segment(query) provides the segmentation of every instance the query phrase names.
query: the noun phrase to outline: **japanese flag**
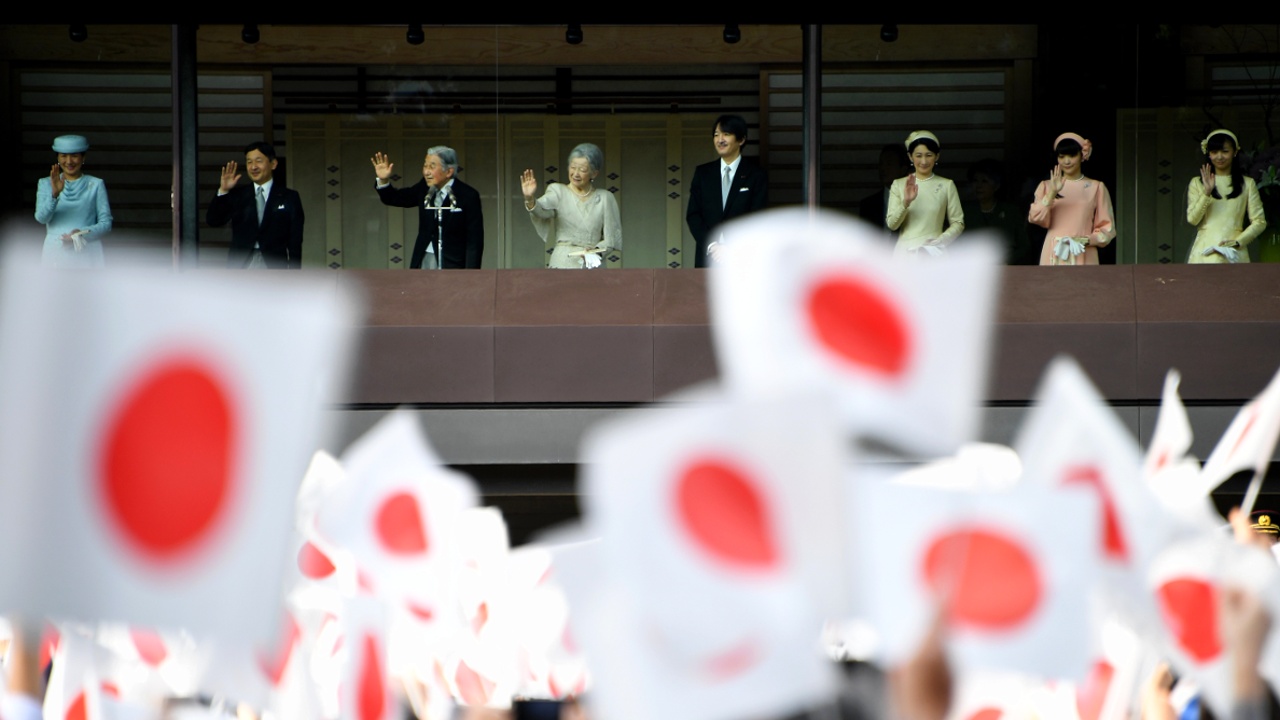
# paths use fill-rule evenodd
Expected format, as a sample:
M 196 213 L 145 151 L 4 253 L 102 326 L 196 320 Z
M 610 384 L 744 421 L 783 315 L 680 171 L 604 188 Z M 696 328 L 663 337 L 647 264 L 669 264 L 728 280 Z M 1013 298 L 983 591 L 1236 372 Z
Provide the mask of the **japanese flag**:
M 230 697 L 256 708 L 267 708 L 283 691 L 290 673 L 305 673 L 305 659 L 299 655 L 305 629 L 295 613 L 285 611 L 279 627 L 279 637 L 271 643 L 253 646 L 244 643 L 211 641 L 202 643 L 199 667 L 198 690 L 214 696 Z
M 1166 376 L 1159 413 L 1152 437 L 1144 459 L 1143 476 L 1153 494 L 1171 513 L 1191 527 L 1207 530 L 1221 525 L 1221 519 L 1213 505 L 1210 495 L 1217 483 L 1208 483 L 1196 458 L 1188 454 L 1193 438 L 1187 413 L 1178 393 L 1180 374 L 1171 368 Z
M 1161 472 L 1184 460 L 1190 448 L 1193 438 L 1192 431 L 1186 410 L 1179 396 L 1180 373 L 1175 369 L 1169 369 L 1163 387 L 1160 409 L 1154 431 L 1143 463 L 1143 475 L 1150 484 Z
M 88 273 L 65 273 L 29 267 L 15 261 L 6 265 L 0 287 L 0 576 L 14 580 L 0 585 L 0 608 L 82 620 L 112 620 L 159 629 L 185 628 L 198 636 L 271 638 L 277 617 L 279 577 L 287 556 L 295 492 L 348 359 L 357 310 L 340 286 L 311 277 L 276 274 L 185 274 L 117 267 Z
M 881 635 L 888 664 L 901 663 L 916 650 L 940 607 L 944 613 L 950 654 L 963 669 L 1008 670 L 1061 678 L 1083 678 L 1090 658 L 1091 608 L 1081 600 L 1096 581 L 1100 558 L 1094 547 L 1098 522 L 1097 502 L 1088 492 L 1030 485 L 1002 494 L 958 492 L 891 484 L 859 485 L 849 516 L 868 618 Z
M 53 665 L 44 699 L 43 710 L 44 717 L 53 720 L 103 720 L 102 688 L 98 665 L 105 660 L 106 653 L 88 636 L 82 634 L 72 627 L 63 633 L 53 659 Z
M 1241 587 L 1262 599 L 1272 620 L 1272 632 L 1263 650 L 1261 669 L 1265 678 L 1280 664 L 1277 660 L 1280 650 L 1274 629 L 1275 618 L 1280 617 L 1280 570 L 1272 558 L 1254 548 L 1239 545 L 1222 536 L 1211 534 L 1173 544 L 1162 551 L 1147 573 L 1147 585 L 1157 607 L 1164 647 L 1175 668 L 1200 684 L 1206 702 L 1218 717 L 1229 716 L 1233 702 L 1231 653 L 1220 616 L 1225 587 Z
M 569 695 L 582 695 L 587 681 L 585 664 L 568 628 L 568 604 L 552 563 L 552 550 L 538 545 L 526 545 L 511 552 L 507 568 L 510 581 L 512 624 L 522 655 L 529 665 L 521 686 L 521 694 L 528 697 L 542 697 L 561 699 Z
M 349 554 L 366 589 L 430 622 L 449 618 L 456 604 L 457 525 L 464 510 L 475 505 L 476 492 L 468 479 L 443 467 L 425 440 L 413 415 L 405 410 L 389 414 L 349 448 L 342 458 L 346 474 L 341 484 L 322 502 L 317 519 L 318 532 L 333 547 Z
M 1170 537 L 1175 527 L 1141 476 L 1141 460 L 1137 443 L 1073 359 L 1059 356 L 1049 365 L 1036 396 L 1036 404 L 1024 420 L 1014 447 L 1023 463 L 1023 476 L 1029 482 L 1052 486 L 1080 486 L 1093 492 L 1098 500 L 1099 521 L 1095 547 L 1108 564 L 1108 598 L 1126 611 L 1128 619 L 1148 619 L 1151 610 L 1141 589 L 1141 572 Z
M 1280 431 L 1280 370 L 1258 396 L 1241 408 L 1206 461 L 1202 471 L 1204 485 L 1212 489 L 1236 473 L 1245 470 L 1264 473 L 1271 461 Z
M 383 602 L 368 596 L 356 596 L 349 601 L 342 616 L 343 636 L 343 672 L 338 694 L 341 706 L 340 717 L 353 720 L 381 720 L 403 717 L 387 666 L 386 642 L 387 610 Z
M 1086 678 L 1074 688 L 1076 710 L 1080 720 L 1124 720 L 1127 716 L 1140 681 L 1144 679 L 1140 674 L 1144 657 L 1144 648 L 1138 636 L 1113 616 L 1102 623 L 1100 636 L 1101 644 L 1100 652 L 1094 660 Z
M 608 717 L 717 719 L 782 713 L 820 699 L 831 687 L 829 669 L 818 649 L 823 607 L 838 596 L 843 447 L 834 425 L 834 408 L 818 397 L 755 402 L 706 397 L 686 406 L 634 412 L 596 428 L 583 443 L 585 517 L 589 531 L 602 538 L 596 577 L 603 585 L 604 606 L 589 611 L 611 621 L 590 626 L 591 666 L 610 665 L 599 671 L 601 693 L 610 693 L 603 678 L 631 675 L 636 702 L 609 694 Z M 615 620 L 629 629 L 601 637 L 600 631 Z
M 796 209 L 756 214 L 729 227 L 732 238 L 710 278 L 710 297 L 717 354 L 726 383 L 734 391 L 766 396 L 803 388 L 816 388 L 837 398 L 846 427 L 853 432 L 873 436 L 913 452 L 940 456 L 977 437 L 979 406 L 984 396 L 994 303 L 999 284 L 1000 250 L 978 238 L 953 245 L 945 256 L 924 263 L 897 259 L 879 234 L 858 221 L 840 215 Z

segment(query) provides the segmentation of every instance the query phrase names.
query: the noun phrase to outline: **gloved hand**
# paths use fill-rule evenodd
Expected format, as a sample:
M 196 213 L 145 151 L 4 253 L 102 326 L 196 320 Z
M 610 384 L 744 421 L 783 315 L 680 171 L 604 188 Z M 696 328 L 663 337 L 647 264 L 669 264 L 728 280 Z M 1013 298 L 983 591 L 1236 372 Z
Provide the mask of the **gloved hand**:
M 1062 262 L 1069 262 L 1074 258 L 1084 253 L 1086 246 L 1086 238 L 1062 237 L 1058 237 L 1055 243 L 1053 254 Z
M 1207 256 L 1216 253 L 1221 255 L 1230 263 L 1234 264 L 1240 262 L 1240 249 L 1224 245 L 1212 247 L 1204 251 L 1203 255 Z

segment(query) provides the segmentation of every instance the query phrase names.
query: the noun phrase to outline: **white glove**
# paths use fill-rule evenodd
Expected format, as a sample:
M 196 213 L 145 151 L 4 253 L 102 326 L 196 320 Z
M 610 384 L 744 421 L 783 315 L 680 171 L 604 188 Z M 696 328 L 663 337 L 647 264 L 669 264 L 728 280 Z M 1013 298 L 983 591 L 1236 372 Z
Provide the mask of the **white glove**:
M 926 244 L 918 248 L 918 250 L 922 251 L 930 257 L 939 257 L 945 254 L 942 246 L 932 245 Z
M 1240 262 L 1240 251 L 1235 248 L 1227 246 L 1217 246 L 1204 250 L 1203 255 L 1207 256 L 1216 253 L 1220 254 L 1226 259 L 1228 263 L 1234 264 Z
M 70 234 L 72 239 L 75 253 L 83 251 L 87 244 L 85 237 L 88 233 L 82 230 L 78 230 Z
M 593 252 L 589 252 L 583 255 L 584 264 L 586 269 L 593 269 L 598 268 L 602 265 L 602 261 L 599 255 Z
M 1071 237 L 1059 237 L 1055 242 L 1053 254 L 1062 262 L 1068 262 L 1085 252 L 1086 244 L 1079 239 Z

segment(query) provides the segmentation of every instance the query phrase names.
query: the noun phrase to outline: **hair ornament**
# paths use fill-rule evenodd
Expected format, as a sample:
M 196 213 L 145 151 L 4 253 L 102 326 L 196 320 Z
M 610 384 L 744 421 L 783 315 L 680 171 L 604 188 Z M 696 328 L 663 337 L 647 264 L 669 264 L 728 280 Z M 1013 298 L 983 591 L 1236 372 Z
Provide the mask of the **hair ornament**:
M 1067 138 L 1075 141 L 1082 147 L 1082 160 L 1085 161 L 1089 160 L 1092 153 L 1092 145 L 1090 141 L 1085 139 L 1076 133 L 1068 132 L 1062 134 L 1056 138 L 1053 144 L 1055 150 L 1060 142 Z
M 1240 144 L 1235 134 L 1229 130 L 1225 129 L 1218 129 L 1211 132 L 1201 141 L 1200 146 L 1202 153 L 1207 154 L 1208 152 L 1207 146 L 1210 138 L 1220 134 L 1230 137 L 1236 149 L 1240 149 Z

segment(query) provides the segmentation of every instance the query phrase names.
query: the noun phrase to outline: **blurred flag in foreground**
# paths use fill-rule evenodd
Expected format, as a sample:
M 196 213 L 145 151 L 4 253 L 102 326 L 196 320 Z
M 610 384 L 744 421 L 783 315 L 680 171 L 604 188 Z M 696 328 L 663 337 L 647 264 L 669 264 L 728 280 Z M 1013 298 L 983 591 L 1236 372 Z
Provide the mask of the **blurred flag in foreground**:
M 895 258 L 880 236 L 864 224 L 844 216 L 793 209 L 760 214 L 733 226 L 732 240 L 722 252 L 723 262 L 712 271 L 709 290 L 718 360 L 727 386 L 734 392 L 766 397 L 809 388 L 830 394 L 838 400 L 847 432 L 872 436 L 912 452 L 942 455 L 977 437 L 979 406 L 984 397 L 995 298 L 999 285 L 1000 250 L 979 238 L 956 244 L 941 258 L 913 262 Z
M 585 613 L 581 640 L 587 650 L 603 715 L 614 718 L 718 719 L 781 714 L 823 700 L 832 687 L 831 671 L 819 648 L 823 601 L 839 593 L 839 502 L 844 456 L 831 405 L 819 397 L 755 402 L 705 396 L 699 404 L 634 412 L 595 429 L 584 442 L 586 530 L 603 538 L 593 552 L 556 559 L 573 615 Z
M 0 584 L 0 609 L 83 621 L 113 620 L 161 630 L 184 628 L 196 635 L 270 642 L 280 615 L 279 582 L 288 557 L 295 493 L 349 359 L 357 305 L 339 286 L 312 277 L 267 273 L 179 275 L 164 271 L 115 268 L 80 273 L 32 268 L 10 257 L 0 282 L 0 574 L 15 581 Z
M 1093 497 L 1079 490 L 1025 485 L 1006 493 L 957 492 L 895 484 L 859 486 L 848 518 L 865 595 L 863 607 L 885 643 L 886 662 L 895 665 L 913 655 L 937 613 L 943 611 L 950 655 L 962 669 L 1016 671 L 1048 678 L 1083 678 L 1090 658 L 1091 607 L 1082 600 L 1096 581 L 1102 558 L 1095 545 L 1099 511 Z

